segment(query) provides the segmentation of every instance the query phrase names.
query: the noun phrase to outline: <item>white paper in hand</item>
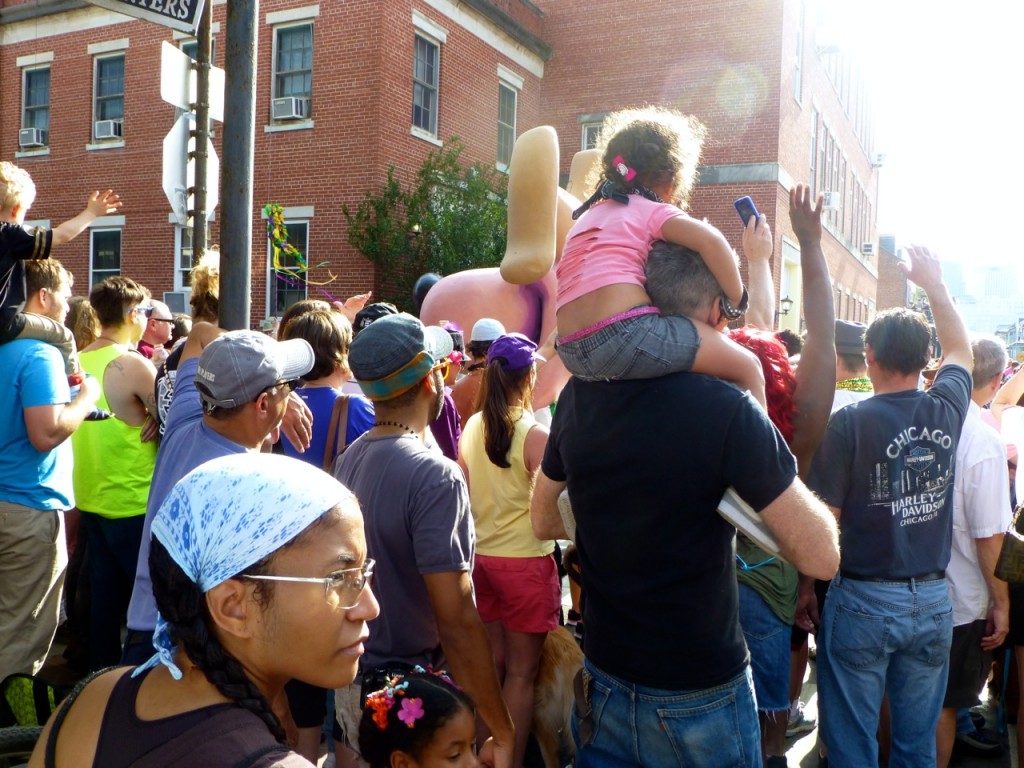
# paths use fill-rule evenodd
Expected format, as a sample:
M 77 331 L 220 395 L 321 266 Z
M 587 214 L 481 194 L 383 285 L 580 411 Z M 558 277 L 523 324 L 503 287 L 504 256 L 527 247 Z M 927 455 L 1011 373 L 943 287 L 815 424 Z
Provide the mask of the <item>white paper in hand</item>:
M 782 559 L 780 548 L 773 535 L 757 513 L 744 501 L 738 495 L 733 488 L 728 488 L 719 504 L 718 511 L 721 516 L 735 527 L 763 550 Z

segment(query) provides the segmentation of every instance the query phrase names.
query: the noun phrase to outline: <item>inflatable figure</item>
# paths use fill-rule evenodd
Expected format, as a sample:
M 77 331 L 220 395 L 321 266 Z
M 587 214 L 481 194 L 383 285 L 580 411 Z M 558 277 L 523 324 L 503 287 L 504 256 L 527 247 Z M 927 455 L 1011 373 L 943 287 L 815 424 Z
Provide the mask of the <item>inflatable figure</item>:
M 559 152 L 556 132 L 548 125 L 526 131 L 516 140 L 509 166 L 508 195 L 508 236 L 506 252 L 500 268 L 473 269 L 448 275 L 432 286 L 421 303 L 420 316 L 424 324 L 436 324 L 446 319 L 467 330 L 482 316 L 500 320 L 507 330 L 523 333 L 542 347 L 555 331 L 556 277 L 553 269 L 572 223 L 571 214 L 591 192 L 585 189 L 586 178 L 599 157 L 597 150 L 587 150 L 574 156 L 566 191 L 558 187 Z M 533 407 L 540 408 L 553 403 L 570 375 L 555 356 L 539 369 Z

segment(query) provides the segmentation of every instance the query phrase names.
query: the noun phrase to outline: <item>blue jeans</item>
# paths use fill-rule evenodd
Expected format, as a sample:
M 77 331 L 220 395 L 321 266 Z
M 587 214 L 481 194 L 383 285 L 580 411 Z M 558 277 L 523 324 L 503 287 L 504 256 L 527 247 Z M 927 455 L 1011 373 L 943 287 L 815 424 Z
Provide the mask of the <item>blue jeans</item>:
M 559 357 L 570 372 L 579 378 L 590 381 L 655 378 L 671 373 L 691 370 L 700 344 L 700 339 L 693 322 L 688 318 L 681 316 L 646 314 L 618 321 L 602 329 L 575 341 L 557 342 Z
M 739 598 L 739 618 L 750 656 L 758 709 L 765 712 L 788 710 L 790 705 L 789 696 L 790 642 L 792 626 L 785 623 L 775 614 L 756 590 L 747 584 L 740 582 L 738 586 Z
M 906 583 L 853 580 L 837 575 L 832 581 L 822 619 L 818 663 L 818 681 L 827 727 L 824 734 L 831 768 L 864 768 L 877 765 L 878 747 L 876 734 L 883 695 L 889 694 L 892 736 L 889 768 L 932 767 L 936 764 L 935 731 L 946 687 L 952 630 L 952 611 L 945 580 Z
M 737 677 L 718 687 L 693 691 L 670 691 L 634 685 L 606 674 L 585 660 L 585 669 L 592 678 L 589 697 L 591 716 L 585 717 L 586 704 L 577 699 L 572 726 L 577 749 L 576 768 L 615 768 L 629 766 L 697 766 L 704 768 L 761 768 L 760 734 L 750 666 Z

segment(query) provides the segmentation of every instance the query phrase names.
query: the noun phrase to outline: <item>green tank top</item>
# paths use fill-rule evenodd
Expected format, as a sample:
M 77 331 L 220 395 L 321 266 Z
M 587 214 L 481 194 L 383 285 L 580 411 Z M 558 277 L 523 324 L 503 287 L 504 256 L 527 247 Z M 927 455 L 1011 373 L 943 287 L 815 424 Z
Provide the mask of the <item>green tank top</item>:
M 74 457 L 73 481 L 77 506 L 82 510 L 108 518 L 124 518 L 145 514 L 151 480 L 154 468 L 157 447 L 155 442 L 141 443 L 140 438 L 141 427 L 130 426 L 115 417 L 103 421 L 85 422 L 71 435 Z M 82 369 L 93 376 L 102 384 L 104 371 L 113 360 L 129 352 L 119 344 L 80 354 Z M 104 391 L 96 407 L 111 410 Z

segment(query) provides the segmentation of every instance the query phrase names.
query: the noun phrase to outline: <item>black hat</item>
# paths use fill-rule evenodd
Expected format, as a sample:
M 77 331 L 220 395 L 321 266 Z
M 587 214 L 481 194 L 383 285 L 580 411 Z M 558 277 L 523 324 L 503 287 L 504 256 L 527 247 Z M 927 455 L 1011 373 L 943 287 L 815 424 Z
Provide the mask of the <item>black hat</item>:
M 835 346 L 837 354 L 863 354 L 865 350 L 864 338 L 866 327 L 863 323 L 841 320 L 835 320 Z

